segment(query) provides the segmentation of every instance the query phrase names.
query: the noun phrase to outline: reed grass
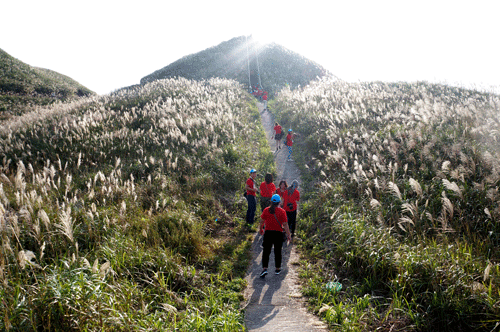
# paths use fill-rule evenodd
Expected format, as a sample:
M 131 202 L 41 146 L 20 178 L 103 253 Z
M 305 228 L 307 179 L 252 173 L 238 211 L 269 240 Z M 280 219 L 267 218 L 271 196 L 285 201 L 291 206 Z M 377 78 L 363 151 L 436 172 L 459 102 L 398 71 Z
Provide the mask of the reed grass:
M 255 102 L 236 82 L 219 79 L 197 82 L 180 78 L 161 81 L 99 97 L 94 96 L 45 107 L 0 122 L 0 235 L 1 239 L 0 258 L 1 330 L 46 331 L 193 331 L 239 331 L 245 329 L 240 305 L 250 244 L 243 218 L 245 205 L 241 192 L 248 169 L 252 167 L 273 170 Z
M 297 147 L 303 161 L 303 170 L 314 183 L 311 199 L 304 207 L 298 233 L 303 240 L 304 255 L 309 258 L 302 274 L 307 285 L 305 290 L 313 310 L 321 315 L 334 330 L 447 330 L 452 331 L 473 329 L 491 331 L 500 318 L 498 278 L 500 198 L 497 193 L 499 162 L 498 138 L 500 99 L 497 95 L 424 82 L 391 84 L 378 82 L 353 84 L 337 81 L 321 80 L 301 90 L 282 90 L 272 107 L 278 121 L 301 135 L 302 144 Z M 335 278 L 346 286 L 339 294 L 330 294 L 322 285 Z

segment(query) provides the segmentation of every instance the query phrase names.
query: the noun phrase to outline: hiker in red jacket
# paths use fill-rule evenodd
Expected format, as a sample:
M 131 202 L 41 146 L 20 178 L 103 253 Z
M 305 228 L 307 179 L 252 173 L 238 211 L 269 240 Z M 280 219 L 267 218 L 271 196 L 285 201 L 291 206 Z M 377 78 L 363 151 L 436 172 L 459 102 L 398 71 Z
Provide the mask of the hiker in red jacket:
M 288 241 L 291 241 L 291 236 L 287 221 L 286 212 L 278 206 L 281 199 L 279 195 L 274 194 L 271 199 L 271 206 L 264 209 L 261 215 L 261 220 L 259 232 L 263 237 L 263 245 L 262 264 L 263 270 L 259 277 L 264 278 L 268 273 L 267 269 L 268 269 L 269 258 L 273 245 L 274 247 L 275 263 L 275 274 L 277 275 L 281 273 L 281 268 L 282 256 L 281 251 L 283 243 L 283 232 L 284 232 Z
M 255 168 L 250 171 L 250 176 L 247 180 L 245 184 L 246 195 L 245 196 L 248 203 L 248 207 L 246 217 L 246 221 L 248 225 L 253 225 L 254 221 L 256 209 L 256 195 L 259 191 L 255 182 L 256 172 Z
M 283 135 L 282 127 L 276 122 L 274 128 L 274 138 L 276 141 L 276 151 L 278 151 L 278 149 L 281 149 L 281 142 Z
M 286 140 L 285 144 L 287 145 L 289 153 L 287 160 L 288 161 L 293 161 L 292 156 L 292 152 L 293 140 L 296 135 L 293 133 L 292 129 L 289 129 L 288 131 L 288 135 L 286 136 Z
M 264 110 L 267 110 L 267 103 L 268 97 L 267 92 L 264 92 L 264 93 L 262 97 L 264 105 Z
M 276 187 L 274 183 L 273 182 L 273 178 L 272 174 L 268 173 L 265 176 L 265 181 L 263 181 L 260 185 L 260 195 L 261 195 L 260 199 L 261 211 L 265 211 L 263 210 L 270 205 L 272 196 L 275 192 L 276 191 Z
M 278 187 L 276 191 L 276 195 L 277 193 L 281 198 L 280 208 L 281 207 L 283 207 L 284 199 L 285 192 L 288 190 L 288 186 L 286 180 L 281 180 Z
M 297 212 L 297 203 L 300 199 L 300 194 L 298 190 L 298 181 L 294 180 L 289 188 L 284 192 L 283 199 L 283 205 L 286 212 L 287 218 L 291 233 L 291 238 L 293 239 L 295 231 L 296 226 Z

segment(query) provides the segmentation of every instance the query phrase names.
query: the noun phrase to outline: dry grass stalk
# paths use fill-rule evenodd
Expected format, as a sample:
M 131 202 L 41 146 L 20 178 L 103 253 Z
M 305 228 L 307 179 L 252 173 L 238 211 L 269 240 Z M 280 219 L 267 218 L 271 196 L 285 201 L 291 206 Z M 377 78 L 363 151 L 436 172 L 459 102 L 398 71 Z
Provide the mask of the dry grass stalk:
M 450 181 L 446 179 L 442 179 L 443 185 L 444 183 L 445 188 L 453 192 L 454 194 L 463 199 L 462 191 L 461 190 L 456 183 L 457 182 L 450 182 Z
M 388 187 L 391 194 L 396 198 L 400 200 L 402 200 L 402 196 L 400 191 L 398 187 L 394 182 L 390 181 L 388 184 Z
M 491 261 L 488 261 L 488 264 L 484 271 L 483 280 L 483 282 L 485 282 L 489 279 L 491 270 L 492 266 L 493 268 L 493 263 L 492 265 Z
M 423 195 L 423 192 L 421 187 L 419 183 L 419 182 L 412 178 L 410 178 L 409 183 L 412 189 L 417 195 L 420 199 Z
M 56 228 L 73 243 L 74 241 L 73 233 L 74 221 L 72 217 L 71 216 L 71 207 L 67 207 L 66 211 L 63 208 L 59 214 L 59 223 L 55 224 Z

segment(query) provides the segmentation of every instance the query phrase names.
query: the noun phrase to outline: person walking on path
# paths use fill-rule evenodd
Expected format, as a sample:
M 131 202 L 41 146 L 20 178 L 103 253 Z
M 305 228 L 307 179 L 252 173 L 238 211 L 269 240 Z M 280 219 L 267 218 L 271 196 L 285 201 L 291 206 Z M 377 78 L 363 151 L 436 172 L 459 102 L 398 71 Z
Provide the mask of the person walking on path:
M 278 206 L 281 200 L 280 195 L 274 194 L 271 199 L 271 206 L 264 209 L 261 215 L 261 220 L 259 232 L 263 236 L 262 271 L 259 277 L 264 278 L 268 273 L 268 266 L 271 250 L 274 245 L 275 265 L 275 274 L 281 274 L 281 269 L 282 255 L 281 251 L 283 243 L 283 230 L 286 234 L 287 240 L 291 242 L 291 236 L 287 221 L 286 212 Z
M 246 193 L 245 197 L 246 197 L 248 203 L 248 207 L 246 217 L 246 221 L 248 225 L 253 225 L 254 221 L 256 209 L 256 195 L 259 191 L 255 183 L 255 178 L 257 173 L 255 169 L 251 169 L 250 173 L 250 177 L 247 179 L 245 187 Z
M 274 260 L 272 250 L 270 255 L 269 276 L 262 278 L 257 277 L 263 272 L 262 263 L 263 246 L 261 246 L 263 237 L 257 233 L 253 238 L 252 247 L 252 257 L 245 279 L 247 286 L 244 293 L 245 301 L 244 307 L 246 331 L 253 332 L 281 331 L 322 332 L 329 331 L 327 324 L 307 310 L 304 299 L 301 295 L 301 286 L 298 282 L 299 278 L 298 266 L 301 258 L 296 247 L 291 245 L 285 250 L 283 245 L 282 263 L 282 271 L 279 276 L 271 275 L 274 271 L 272 264 Z M 290 182 L 296 178 L 301 186 L 302 184 L 300 171 L 295 163 L 284 163 L 287 155 L 278 153 L 276 157 L 276 184 L 283 180 Z M 269 147 L 273 149 L 273 125 L 277 121 L 270 112 L 262 112 L 263 105 L 259 104 L 260 115 L 269 141 Z M 284 184 L 283 191 L 287 190 L 288 185 Z M 266 282 L 265 278 L 270 278 Z M 280 193 L 281 189 L 277 188 Z
M 295 231 L 296 226 L 297 212 L 297 203 L 300 199 L 300 194 L 297 189 L 299 185 L 297 180 L 294 180 L 289 188 L 285 192 L 283 196 L 284 197 L 283 204 L 286 212 L 288 223 L 291 233 L 291 238 L 293 239 Z
M 283 136 L 283 134 L 282 127 L 276 122 L 275 121 L 274 130 L 274 138 L 276 141 L 276 151 L 278 151 L 278 149 L 281 149 L 281 140 Z
M 278 187 L 276 191 L 276 195 L 277 193 L 281 198 L 280 208 L 281 207 L 283 207 L 284 199 L 285 192 L 287 192 L 288 188 L 287 182 L 285 180 L 281 180 Z
M 265 181 L 263 181 L 260 185 L 260 195 L 261 195 L 260 199 L 261 211 L 265 211 L 263 210 L 270 205 L 272 196 L 275 192 L 276 191 L 276 187 L 274 183 L 273 182 L 273 178 L 272 174 L 268 173 L 265 176 Z
M 268 94 L 267 91 L 264 91 L 262 98 L 264 106 L 264 111 L 268 110 L 267 109 Z
M 295 135 L 292 130 L 293 129 L 288 129 L 288 134 L 286 137 L 286 144 L 288 148 L 289 154 L 287 160 L 288 161 L 293 161 L 292 156 L 292 151 L 293 139 L 295 136 Z

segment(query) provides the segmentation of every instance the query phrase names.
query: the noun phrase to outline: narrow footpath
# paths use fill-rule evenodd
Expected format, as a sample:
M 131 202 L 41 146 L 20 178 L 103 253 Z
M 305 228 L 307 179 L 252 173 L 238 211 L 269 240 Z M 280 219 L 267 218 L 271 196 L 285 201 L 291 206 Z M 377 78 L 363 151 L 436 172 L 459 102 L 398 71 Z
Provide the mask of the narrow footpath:
M 272 331 L 289 332 L 328 331 L 325 324 L 312 314 L 307 312 L 300 289 L 297 269 L 299 262 L 299 256 L 293 244 L 283 247 L 282 273 L 278 276 L 270 272 L 263 280 L 259 276 L 262 270 L 261 262 L 262 258 L 262 236 L 256 232 L 252 245 L 252 259 L 245 280 L 249 283 L 245 292 L 245 321 L 248 331 Z M 302 182 L 300 178 L 300 173 L 294 162 L 289 162 L 285 160 L 288 154 L 287 148 L 283 147 L 275 155 L 277 174 L 276 183 L 283 179 L 289 184 L 294 180 L 298 180 L 300 192 Z M 270 147 L 273 152 L 276 148 L 273 134 L 274 120 L 269 112 L 263 112 L 263 105 L 259 104 L 259 109 Z M 269 270 L 274 272 L 274 254 L 272 251 L 269 263 Z M 300 224 L 300 210 L 297 219 L 297 224 Z

